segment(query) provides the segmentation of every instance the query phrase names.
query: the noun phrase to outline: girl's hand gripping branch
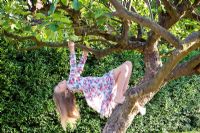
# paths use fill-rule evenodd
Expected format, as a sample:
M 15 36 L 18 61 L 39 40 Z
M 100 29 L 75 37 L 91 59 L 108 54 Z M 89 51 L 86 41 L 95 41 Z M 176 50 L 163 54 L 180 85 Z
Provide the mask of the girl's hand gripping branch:
M 75 43 L 71 41 L 69 41 L 68 44 L 69 49 L 71 54 L 75 53 L 75 47 L 74 49 Z
M 88 55 L 88 51 L 83 50 L 82 56 L 83 55 L 85 57 L 89 56 Z

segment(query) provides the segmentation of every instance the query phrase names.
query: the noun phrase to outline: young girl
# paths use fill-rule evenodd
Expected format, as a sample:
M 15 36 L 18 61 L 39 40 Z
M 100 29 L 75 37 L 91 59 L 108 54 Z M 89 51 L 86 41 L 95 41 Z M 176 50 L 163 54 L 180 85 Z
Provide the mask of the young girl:
M 76 58 L 74 46 L 75 45 L 73 42 L 69 42 L 68 45 L 70 52 L 70 70 L 69 79 L 59 82 L 57 86 L 55 86 L 53 96 L 57 111 L 60 115 L 61 125 L 65 131 L 66 126 L 66 122 L 75 123 L 79 116 L 79 112 L 75 100 L 74 93 L 77 92 L 83 93 L 89 106 L 98 112 L 102 116 L 109 117 L 117 104 L 123 103 L 124 99 L 125 99 L 124 94 L 127 90 L 129 81 L 132 71 L 132 63 L 129 61 L 124 62 L 123 64 L 100 77 L 83 77 L 79 75 L 83 72 L 83 68 L 87 58 L 88 52 L 84 51 L 80 60 L 78 64 L 76 64 Z

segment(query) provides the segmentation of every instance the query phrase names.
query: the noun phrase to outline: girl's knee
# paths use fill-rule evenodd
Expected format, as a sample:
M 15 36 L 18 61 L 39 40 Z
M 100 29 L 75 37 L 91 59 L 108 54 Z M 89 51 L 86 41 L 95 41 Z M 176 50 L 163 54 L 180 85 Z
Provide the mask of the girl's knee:
M 125 62 L 121 65 L 112 71 L 114 71 L 114 77 L 116 77 L 121 73 L 131 73 L 132 69 L 132 62 L 131 61 L 127 61 Z
M 132 69 L 132 62 L 131 61 L 127 61 L 123 63 L 127 66 L 128 66 L 129 69 Z
M 129 70 L 130 72 L 132 70 L 132 66 L 133 66 L 131 61 L 125 61 L 124 64 L 125 68 Z
M 123 64 L 120 69 L 120 72 L 125 73 L 129 73 L 130 72 L 132 68 L 130 63 L 126 62 L 124 63 Z

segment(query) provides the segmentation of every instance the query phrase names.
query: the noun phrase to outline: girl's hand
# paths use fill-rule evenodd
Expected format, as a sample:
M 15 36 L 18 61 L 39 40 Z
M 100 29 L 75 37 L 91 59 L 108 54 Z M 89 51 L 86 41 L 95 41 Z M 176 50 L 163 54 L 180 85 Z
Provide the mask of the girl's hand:
M 68 43 L 68 47 L 70 48 L 75 46 L 74 42 L 70 41 Z
M 75 47 L 75 43 L 71 41 L 69 41 L 68 44 L 69 49 L 71 53 L 74 53 L 75 52 L 74 45 Z
M 83 56 L 87 57 L 88 55 L 88 51 L 83 50 Z

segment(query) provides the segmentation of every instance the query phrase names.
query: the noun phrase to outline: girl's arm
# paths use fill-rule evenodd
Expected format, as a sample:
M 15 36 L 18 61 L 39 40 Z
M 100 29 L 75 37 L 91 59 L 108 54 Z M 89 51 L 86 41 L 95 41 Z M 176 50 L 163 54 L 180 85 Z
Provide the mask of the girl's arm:
M 76 58 L 74 44 L 75 46 L 74 42 L 70 42 L 69 40 L 68 46 L 70 51 L 70 75 L 75 75 L 76 73 Z
M 87 51 L 83 51 L 82 57 L 80 59 L 79 63 L 77 67 L 77 73 L 80 74 L 81 74 L 84 68 L 85 63 L 87 59 L 88 53 Z

